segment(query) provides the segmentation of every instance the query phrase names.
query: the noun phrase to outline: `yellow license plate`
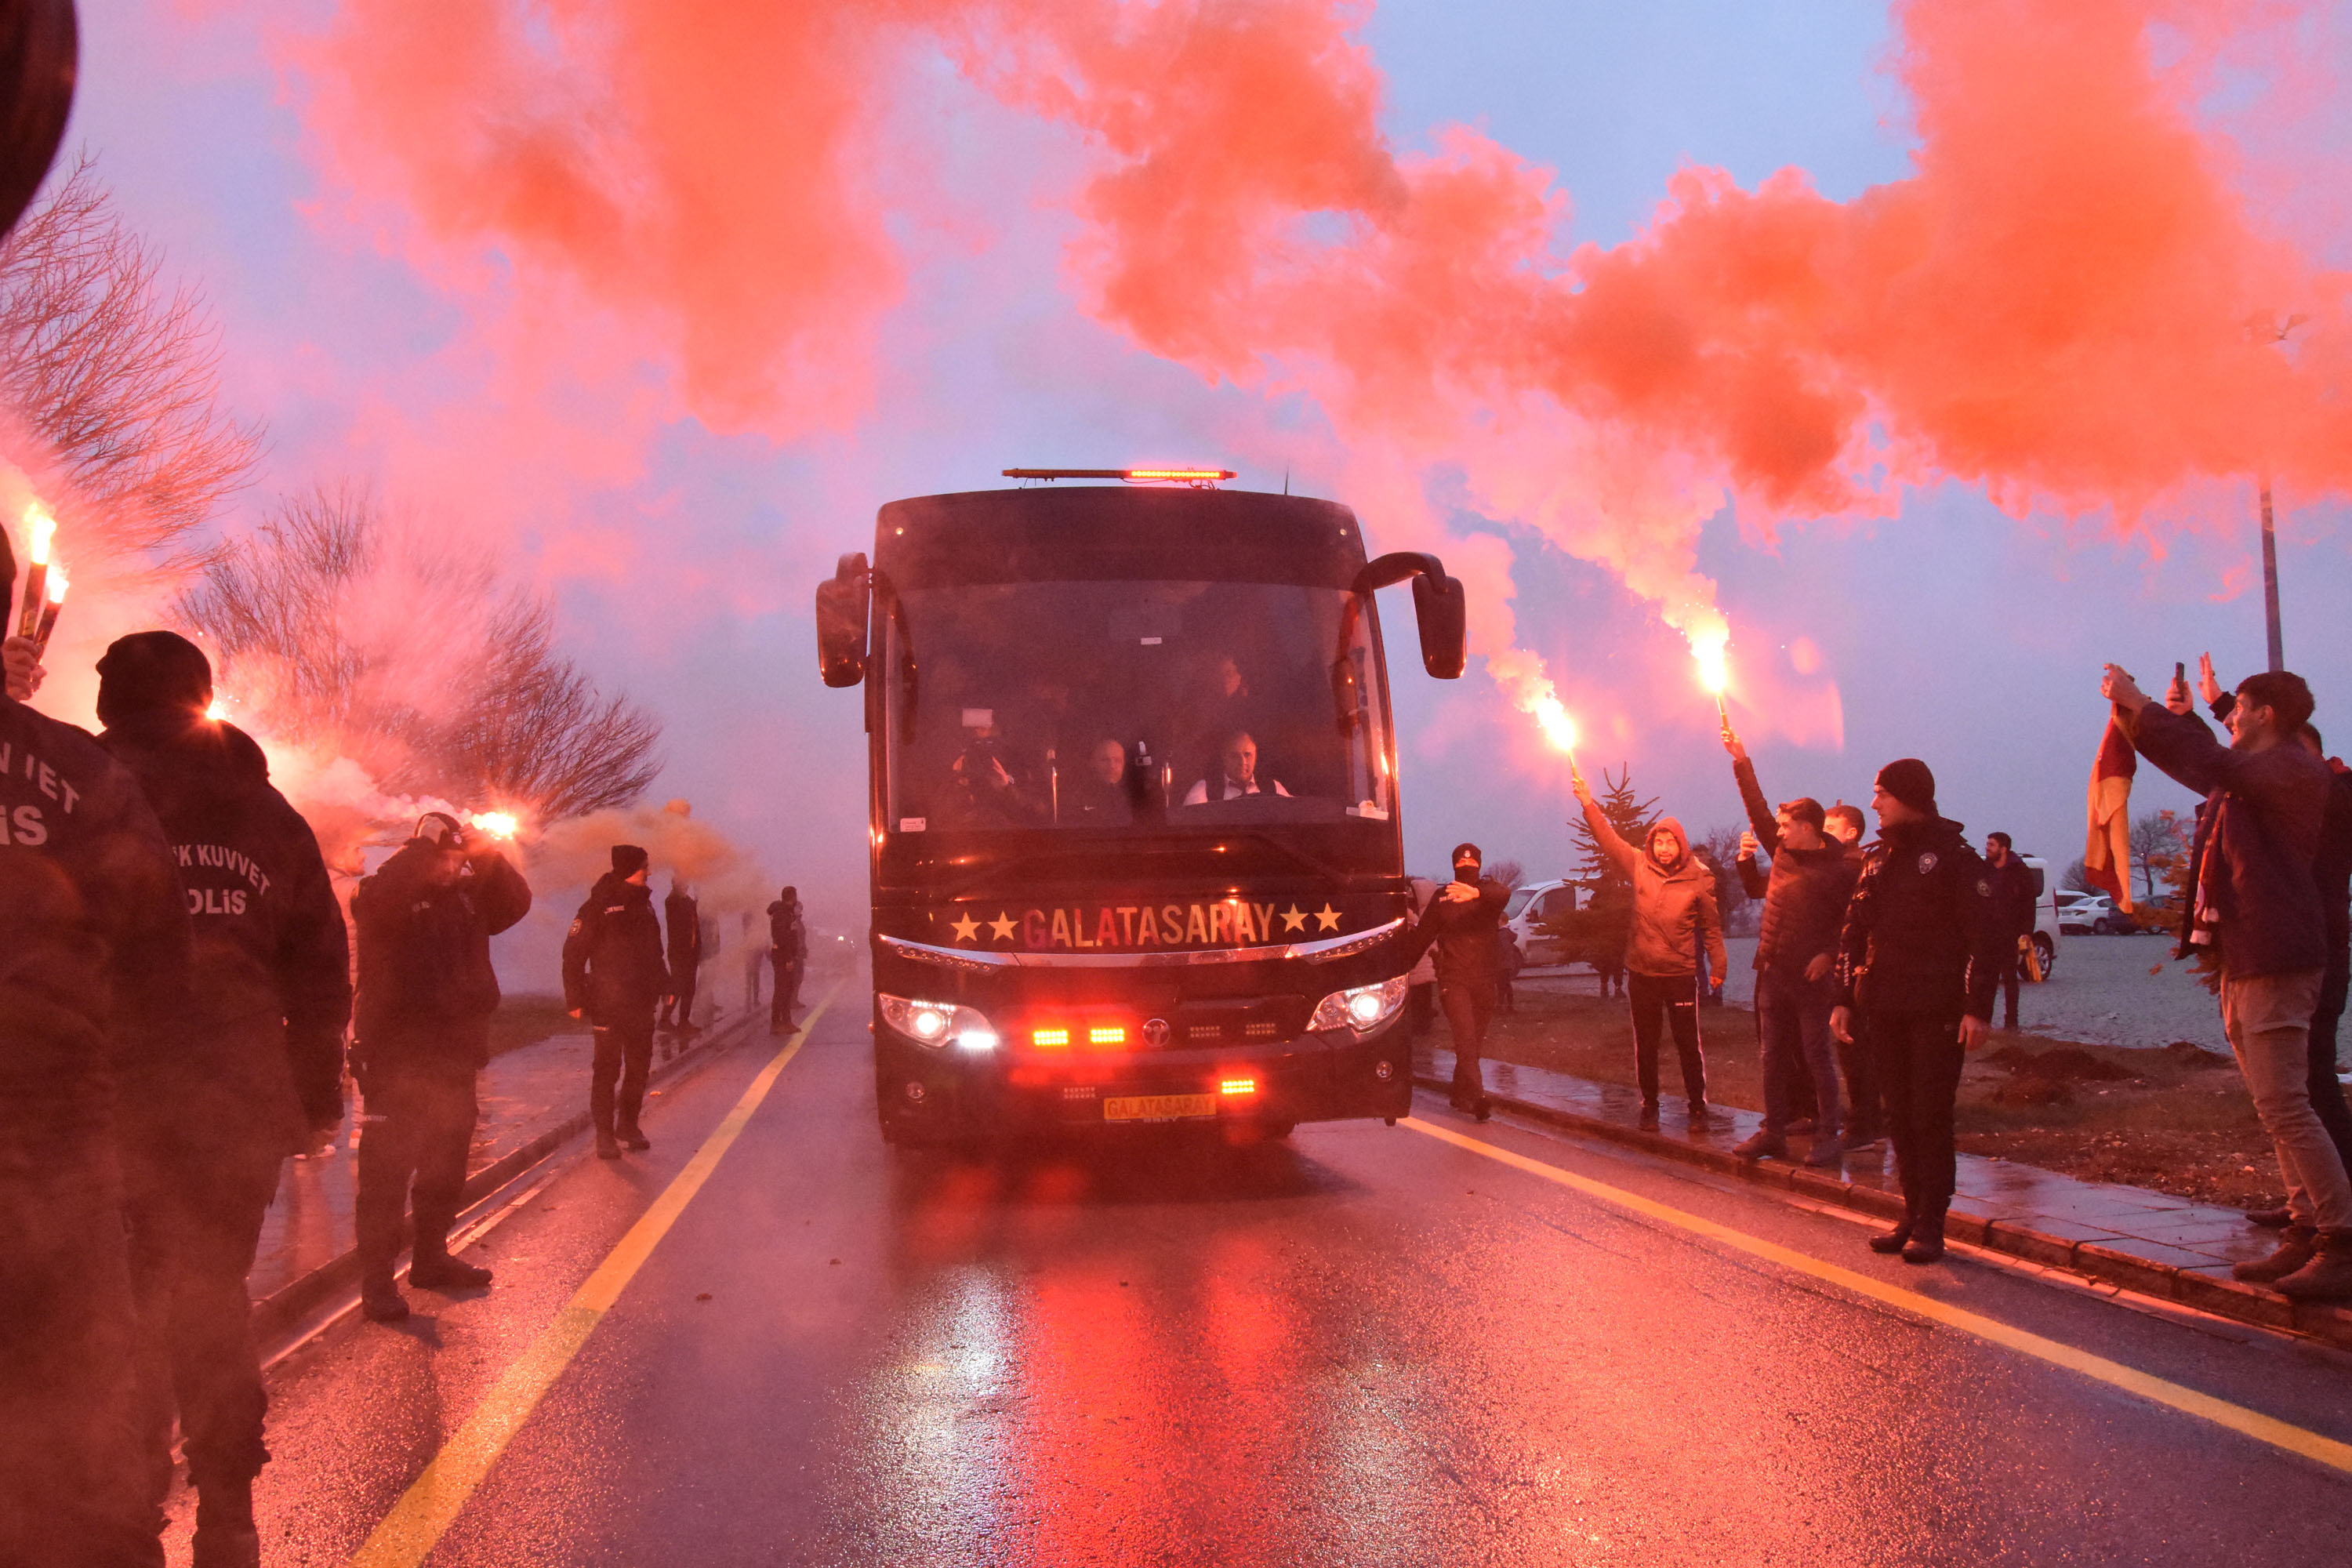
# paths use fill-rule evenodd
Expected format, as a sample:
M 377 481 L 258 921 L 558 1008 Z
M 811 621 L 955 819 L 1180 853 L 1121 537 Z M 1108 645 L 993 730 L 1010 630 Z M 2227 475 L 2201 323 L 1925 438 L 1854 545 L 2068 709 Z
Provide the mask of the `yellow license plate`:
M 1216 1116 L 1219 1099 L 1213 1094 L 1183 1094 L 1107 1098 L 1102 1101 L 1104 1121 L 1162 1121 Z

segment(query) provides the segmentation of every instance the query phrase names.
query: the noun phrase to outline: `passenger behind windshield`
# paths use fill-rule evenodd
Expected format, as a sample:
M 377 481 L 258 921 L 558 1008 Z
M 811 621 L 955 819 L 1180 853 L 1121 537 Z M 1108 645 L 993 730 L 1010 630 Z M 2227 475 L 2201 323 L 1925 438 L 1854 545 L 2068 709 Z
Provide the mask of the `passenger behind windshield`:
M 1194 783 L 1183 796 L 1183 805 L 1195 805 L 1265 794 L 1286 797 L 1291 794 L 1278 780 L 1258 778 L 1257 770 L 1258 749 L 1255 738 L 1245 731 L 1234 733 L 1223 746 L 1221 765 L 1215 773 Z
M 997 828 L 1036 826 L 1046 820 L 1041 795 L 1025 767 L 1017 769 L 1011 750 L 996 731 L 993 709 L 966 708 L 961 716 L 970 737 L 951 765 L 945 825 L 960 828 Z
M 1135 820 L 1138 797 L 1141 795 L 1141 782 L 1130 764 L 1124 743 L 1108 736 L 1097 742 L 1087 754 L 1086 774 L 1066 799 L 1062 820 L 1091 826 L 1127 826 Z

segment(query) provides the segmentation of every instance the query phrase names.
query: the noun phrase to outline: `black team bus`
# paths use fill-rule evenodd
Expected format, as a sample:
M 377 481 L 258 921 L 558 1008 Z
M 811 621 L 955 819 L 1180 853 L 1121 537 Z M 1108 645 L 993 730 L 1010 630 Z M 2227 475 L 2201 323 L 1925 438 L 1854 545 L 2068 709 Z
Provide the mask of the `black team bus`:
M 1349 508 L 1327 500 L 1215 489 L 1223 470 L 1011 470 L 1025 488 L 905 499 L 881 508 L 872 560 L 853 553 L 816 595 L 821 675 L 829 687 L 863 687 L 869 752 L 874 1058 L 879 1124 L 887 1142 L 918 1143 L 1075 1126 L 1217 1121 L 1280 1137 L 1301 1121 L 1406 1115 L 1412 1092 L 1410 1047 L 1400 1027 L 1412 899 L 1404 874 L 1387 679 L 1375 590 L 1411 579 L 1423 667 L 1440 679 L 1464 668 L 1465 593 L 1433 555 L 1394 552 L 1368 562 L 1361 526 Z

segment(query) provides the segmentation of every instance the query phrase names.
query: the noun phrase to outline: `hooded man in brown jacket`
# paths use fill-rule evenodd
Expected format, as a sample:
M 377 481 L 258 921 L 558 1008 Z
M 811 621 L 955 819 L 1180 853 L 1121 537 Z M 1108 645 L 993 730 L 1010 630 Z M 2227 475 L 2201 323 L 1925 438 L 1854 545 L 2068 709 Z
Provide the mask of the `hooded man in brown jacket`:
M 1643 1126 L 1657 1126 L 1660 1088 L 1658 1057 L 1662 1023 L 1672 1028 L 1694 1131 L 1710 1126 L 1697 1010 L 1697 952 L 1702 941 L 1713 973 L 1723 973 L 1727 962 L 1717 902 L 1715 876 L 1690 854 L 1688 837 L 1677 819 L 1666 816 L 1652 823 L 1641 843 L 1625 838 L 1600 808 L 1580 773 L 1571 779 L 1592 836 L 1612 864 L 1631 884 L 1633 903 L 1625 949 L 1626 987 L 1636 1040 Z

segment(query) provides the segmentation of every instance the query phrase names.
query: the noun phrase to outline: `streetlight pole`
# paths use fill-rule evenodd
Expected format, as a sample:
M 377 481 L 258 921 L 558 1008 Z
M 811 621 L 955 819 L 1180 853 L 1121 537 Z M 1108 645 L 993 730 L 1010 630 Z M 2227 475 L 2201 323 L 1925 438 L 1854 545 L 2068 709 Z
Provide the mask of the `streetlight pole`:
M 2259 492 L 2268 660 L 2268 668 L 2273 673 L 2284 670 L 2279 596 L 2277 549 L 2270 476 L 2264 471 L 2259 479 Z M 2292 314 L 2283 322 L 2264 312 L 2247 322 L 2250 337 L 2273 346 L 2287 342 L 2293 331 L 2307 319 L 2304 314 Z
M 2260 487 L 2262 548 L 2269 670 L 2275 673 L 2284 669 L 2279 594 L 2278 559 L 2271 487 L 2266 477 Z

